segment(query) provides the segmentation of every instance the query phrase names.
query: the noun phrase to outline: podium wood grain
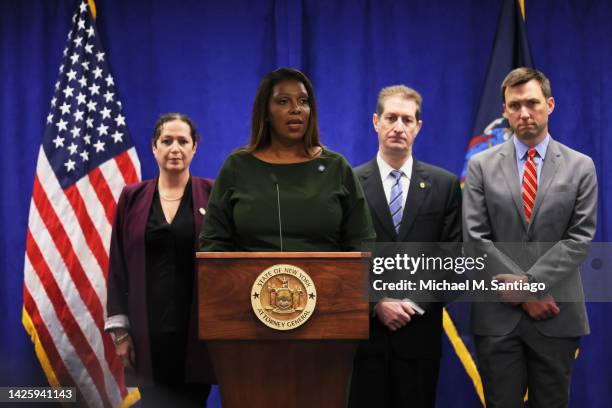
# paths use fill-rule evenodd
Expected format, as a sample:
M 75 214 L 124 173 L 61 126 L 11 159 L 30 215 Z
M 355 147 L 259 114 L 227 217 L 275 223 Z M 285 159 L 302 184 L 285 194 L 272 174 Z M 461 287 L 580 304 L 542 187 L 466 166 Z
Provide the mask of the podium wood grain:
M 368 338 L 368 301 L 366 295 L 367 276 L 364 259 L 368 254 L 356 253 L 197 253 L 198 271 L 199 333 L 201 339 L 207 340 L 219 384 L 223 408 L 244 407 L 345 407 L 354 354 L 359 339 Z M 291 264 L 304 270 L 314 281 L 317 292 L 316 309 L 308 321 L 296 329 L 285 331 L 272 330 L 258 320 L 251 307 L 251 289 L 256 278 L 262 271 L 276 264 Z

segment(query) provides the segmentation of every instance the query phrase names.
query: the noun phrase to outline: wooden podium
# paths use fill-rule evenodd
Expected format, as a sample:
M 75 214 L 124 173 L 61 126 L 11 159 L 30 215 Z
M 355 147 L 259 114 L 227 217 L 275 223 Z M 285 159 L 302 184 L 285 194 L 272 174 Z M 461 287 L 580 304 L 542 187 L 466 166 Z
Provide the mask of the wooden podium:
M 223 408 L 246 407 L 274 408 L 307 407 L 346 407 L 354 353 L 359 339 L 367 339 L 369 334 L 366 258 L 369 254 L 357 252 L 197 252 L 199 315 L 199 338 L 207 341 L 221 393 Z M 264 270 L 278 264 L 288 264 L 300 268 L 309 275 L 316 287 L 316 307 L 309 319 L 303 325 L 291 330 L 281 331 L 270 328 L 257 318 L 251 304 L 252 289 L 256 279 Z

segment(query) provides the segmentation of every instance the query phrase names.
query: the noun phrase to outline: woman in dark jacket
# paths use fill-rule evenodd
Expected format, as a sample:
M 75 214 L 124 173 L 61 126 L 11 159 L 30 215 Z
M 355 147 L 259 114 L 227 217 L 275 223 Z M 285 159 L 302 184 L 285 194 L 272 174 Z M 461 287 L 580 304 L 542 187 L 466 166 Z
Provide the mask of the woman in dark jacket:
M 107 318 L 105 328 L 113 338 L 117 354 L 126 368 L 127 381 L 139 385 L 143 406 L 204 406 L 214 378 L 204 343 L 197 340 L 197 325 L 194 253 L 197 247 L 197 239 L 212 183 L 207 180 L 190 175 L 189 166 L 198 146 L 197 131 L 192 121 L 184 114 L 172 113 L 161 116 L 156 125 L 152 142 L 153 153 L 159 166 L 159 177 L 125 187 L 119 199 L 112 233 L 108 282 Z

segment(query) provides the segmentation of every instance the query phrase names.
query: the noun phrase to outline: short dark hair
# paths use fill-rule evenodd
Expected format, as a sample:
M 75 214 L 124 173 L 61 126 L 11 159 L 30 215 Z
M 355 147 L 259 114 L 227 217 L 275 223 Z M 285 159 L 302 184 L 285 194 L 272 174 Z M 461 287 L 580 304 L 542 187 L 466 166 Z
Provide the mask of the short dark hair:
M 175 120 L 180 120 L 187 124 L 190 129 L 190 135 L 195 146 L 200 140 L 200 135 L 199 135 L 195 124 L 187 114 L 173 112 L 169 113 L 165 113 L 160 116 L 157 121 L 154 128 L 153 136 L 151 140 L 152 145 L 155 146 L 156 142 L 159 138 L 161 134 L 162 128 L 165 123 Z
M 266 74 L 261 81 L 256 93 L 252 111 L 250 140 L 248 145 L 243 149 L 250 153 L 269 146 L 271 142 L 271 132 L 268 108 L 270 99 L 275 85 L 282 81 L 289 80 L 294 80 L 302 83 L 307 90 L 310 109 L 310 115 L 307 128 L 303 138 L 304 149 L 307 155 L 310 155 L 311 148 L 317 146 L 321 146 L 320 141 L 316 103 L 313 86 L 307 76 L 298 70 L 293 68 L 280 68 Z
M 505 104 L 505 91 L 508 87 L 512 87 L 524 84 L 532 80 L 536 80 L 540 85 L 543 94 L 546 99 L 550 98 L 552 95 L 550 81 L 542 72 L 530 67 L 520 67 L 511 71 L 505 78 L 502 83 L 501 88 L 502 100 Z
M 381 90 L 378 95 L 376 112 L 378 116 L 382 115 L 384 108 L 384 104 L 387 98 L 397 95 L 407 100 L 413 100 L 417 106 L 415 117 L 417 121 L 421 121 L 421 115 L 422 97 L 419 92 L 412 88 L 399 84 L 401 85 L 394 85 L 386 87 Z

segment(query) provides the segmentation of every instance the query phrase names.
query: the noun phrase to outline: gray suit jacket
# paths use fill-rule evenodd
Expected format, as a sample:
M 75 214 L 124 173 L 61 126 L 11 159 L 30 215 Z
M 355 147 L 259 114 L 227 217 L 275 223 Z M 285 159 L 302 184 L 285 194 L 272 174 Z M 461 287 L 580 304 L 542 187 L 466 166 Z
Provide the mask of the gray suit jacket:
M 514 144 L 511 140 L 475 155 L 469 162 L 464 190 L 463 211 L 463 225 L 464 243 L 490 242 L 515 243 L 509 251 L 493 249 L 486 264 L 494 265 L 493 273 L 530 274 L 535 280 L 546 284 L 546 291 L 556 299 L 573 301 L 568 303 L 557 302 L 561 310 L 558 316 L 540 321 L 530 320 L 542 334 L 557 337 L 570 337 L 588 334 L 589 328 L 584 301 L 582 285 L 578 268 L 585 256 L 596 229 L 597 195 L 597 182 L 594 164 L 590 158 L 551 139 L 542 168 L 531 223 L 527 224 L 524 214 Z M 477 335 L 506 335 L 515 328 L 524 312 L 521 308 L 498 302 L 474 302 L 472 309 L 472 330 Z

